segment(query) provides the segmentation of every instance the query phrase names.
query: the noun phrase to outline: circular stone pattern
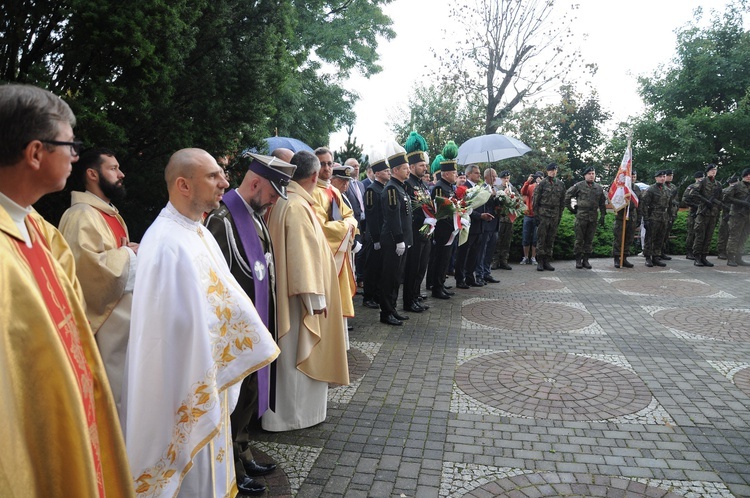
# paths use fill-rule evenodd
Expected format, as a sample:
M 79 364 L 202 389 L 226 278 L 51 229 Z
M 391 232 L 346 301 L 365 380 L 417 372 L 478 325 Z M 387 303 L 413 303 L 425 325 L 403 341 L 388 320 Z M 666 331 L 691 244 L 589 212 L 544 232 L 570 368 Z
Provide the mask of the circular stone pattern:
M 655 296 L 678 297 L 693 297 L 706 296 L 717 293 L 712 287 L 705 283 L 663 278 L 650 278 L 646 277 L 632 280 L 623 280 L 612 282 L 612 285 L 618 290 L 625 292 Z
M 347 352 L 347 356 L 350 380 L 350 383 L 362 378 L 368 370 L 371 364 L 369 357 L 362 351 L 352 346 Z M 329 383 L 329 387 L 338 387 L 338 384 Z
M 546 497 L 564 497 L 568 498 L 583 497 L 632 497 L 677 498 L 681 496 L 667 490 L 622 478 L 606 476 L 598 476 L 587 474 L 559 473 L 541 473 L 539 474 L 525 474 L 495 481 L 479 487 L 463 495 L 465 497 L 484 497 L 488 496 L 499 497 L 523 496 Z
M 733 341 L 750 341 L 750 330 L 748 330 L 747 323 L 750 318 L 750 313 L 737 310 L 705 309 L 695 310 L 686 308 L 662 310 L 657 312 L 653 316 L 661 324 L 681 331 L 722 340 Z
M 750 367 L 743 369 L 736 373 L 733 379 L 736 386 L 742 391 L 750 397 Z
M 532 280 L 524 283 L 516 287 L 516 290 L 521 291 L 554 291 L 564 289 L 565 285 L 561 282 L 554 280 L 546 279 L 542 278 L 540 279 Z
M 479 324 L 499 329 L 527 332 L 554 332 L 580 329 L 592 325 L 594 321 L 591 315 L 579 309 L 561 304 L 543 303 L 527 300 L 483 300 L 463 307 L 462 314 L 466 319 Z
M 471 359 L 458 367 L 456 374 L 456 385 L 468 395 L 480 402 L 513 415 L 531 418 L 572 421 L 599 421 L 635 413 L 649 406 L 652 396 L 644 383 L 633 372 L 604 361 L 563 353 L 533 353 L 499 352 Z

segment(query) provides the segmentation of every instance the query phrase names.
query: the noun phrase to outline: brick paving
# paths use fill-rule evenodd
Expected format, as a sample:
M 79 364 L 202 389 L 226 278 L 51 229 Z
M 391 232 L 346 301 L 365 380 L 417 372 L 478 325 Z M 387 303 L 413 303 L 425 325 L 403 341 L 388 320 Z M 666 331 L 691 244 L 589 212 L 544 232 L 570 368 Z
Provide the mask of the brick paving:
M 280 469 L 266 478 L 270 496 L 325 497 L 574 497 L 749 497 L 750 489 L 750 268 L 729 268 L 721 260 L 712 268 L 694 267 L 691 261 L 676 257 L 664 268 L 645 268 L 643 258 L 634 257 L 635 269 L 614 269 L 611 258 L 591 260 L 594 270 L 575 270 L 573 262 L 555 262 L 556 272 L 537 272 L 535 265 L 513 266 L 513 270 L 492 272 L 502 283 L 461 291 L 448 301 L 426 300 L 433 308 L 422 314 L 407 313 L 412 318 L 399 328 L 379 324 L 377 311 L 364 308 L 358 295 L 349 356 L 352 385 L 330 388 L 327 421 L 301 431 L 256 434 L 256 460 L 275 460 Z

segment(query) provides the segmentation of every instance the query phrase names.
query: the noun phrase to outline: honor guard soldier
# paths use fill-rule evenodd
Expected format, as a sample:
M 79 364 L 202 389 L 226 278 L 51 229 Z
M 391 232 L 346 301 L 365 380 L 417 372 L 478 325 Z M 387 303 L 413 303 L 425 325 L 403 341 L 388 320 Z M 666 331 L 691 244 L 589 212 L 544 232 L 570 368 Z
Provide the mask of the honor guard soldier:
M 732 205 L 728 203 L 723 203 L 721 211 L 721 218 L 719 223 L 719 227 L 717 243 L 717 258 L 725 260 L 727 259 L 727 246 L 729 235 L 729 222 L 731 214 L 731 209 Z M 728 193 L 739 180 L 738 175 L 731 175 L 727 181 L 728 185 L 723 189 L 722 196 L 725 198 Z
M 699 185 L 704 175 L 703 171 L 698 171 L 694 173 L 695 182 L 689 185 L 684 192 L 682 200 L 689 208 L 689 212 L 686 221 L 686 259 L 694 260 L 693 247 L 695 237 L 694 226 L 695 218 L 697 214 L 698 205 L 697 200 L 690 197 L 690 192 Z
M 363 305 L 369 308 L 378 309 L 380 302 L 380 274 L 383 269 L 380 236 L 383 222 L 381 202 L 381 197 L 385 184 L 390 180 L 390 171 L 384 152 L 378 148 L 372 148 L 369 155 L 370 165 L 374 176 L 372 182 L 366 187 L 365 196 L 366 237 L 367 252 L 363 288 Z
M 547 166 L 547 177 L 538 184 L 534 190 L 533 197 L 533 208 L 537 224 L 537 271 L 555 271 L 550 264 L 553 254 L 553 248 L 564 204 L 566 191 L 563 182 L 556 178 L 558 167 L 556 163 L 552 163 Z
M 622 268 L 633 268 L 633 264 L 626 260 L 630 254 L 630 250 L 633 244 L 636 229 L 640 224 L 639 208 L 637 203 L 633 196 L 640 200 L 642 194 L 640 188 L 636 183 L 637 175 L 635 171 L 632 171 L 632 183 L 630 187 L 632 194 L 628 202 L 629 204 L 626 208 L 620 209 L 615 215 L 615 220 L 613 226 L 613 250 L 614 264 L 615 268 L 621 268 L 620 262 L 621 244 L 624 246 Z M 623 230 L 623 223 L 626 223 L 624 241 L 622 236 Z M 624 220 L 627 212 L 628 219 Z
M 404 182 L 409 176 L 409 169 L 404 148 L 395 142 L 390 142 L 385 145 L 391 171 L 391 178 L 381 194 L 381 204 L 383 208 L 383 224 L 380 237 L 383 264 L 381 274 L 380 297 L 380 319 L 381 323 L 398 326 L 402 325 L 404 320 L 408 320 L 408 316 L 399 314 L 396 309 L 399 288 L 403 276 L 407 250 L 413 244 L 412 223 L 412 212 L 411 201 L 404 188 Z
M 568 189 L 565 195 L 565 206 L 576 216 L 575 225 L 575 240 L 574 249 L 577 270 L 583 268 L 592 269 L 588 260 L 593 250 L 593 239 L 596 232 L 597 210 L 599 214 L 599 226 L 603 228 L 606 214 L 606 201 L 602 186 L 595 182 L 595 168 L 587 167 L 584 171 L 584 180 L 577 183 Z M 576 206 L 571 206 L 571 199 L 576 199 Z
M 705 176 L 697 187 L 691 190 L 690 196 L 695 199 L 698 206 L 694 227 L 695 239 L 693 246 L 694 266 L 715 266 L 705 258 L 707 258 L 711 241 L 718 219 L 722 201 L 722 188 L 720 182 L 716 180 L 717 166 L 713 164 L 708 164 L 705 169 Z
M 640 204 L 641 212 L 643 216 L 646 231 L 644 245 L 645 266 L 650 267 L 657 266 L 662 267 L 666 266 L 659 257 L 663 246 L 669 214 L 671 192 L 664 185 L 666 174 L 665 170 L 660 170 L 655 175 L 656 183 L 648 188 L 644 194 Z
M 665 171 L 666 174 L 664 187 L 667 188 L 670 193 L 670 205 L 668 213 L 668 220 L 666 232 L 664 238 L 664 242 L 659 256 L 660 260 L 671 260 L 672 258 L 667 255 L 667 249 L 674 221 L 675 221 L 679 207 L 679 199 L 678 201 L 679 190 L 677 186 L 673 183 L 674 173 L 670 168 Z
M 731 212 L 729 220 L 729 236 L 727 246 L 727 266 L 746 266 L 750 264 L 743 261 L 742 257 L 744 246 L 750 232 L 750 168 L 746 168 L 741 172 L 742 180 L 731 187 L 725 197 L 726 203 L 731 205 Z
M 431 245 L 430 239 L 419 232 L 425 221 L 426 216 L 422 208 L 414 207 L 412 217 L 413 246 L 408 250 L 404 277 L 403 300 L 404 310 L 418 313 L 430 309 L 428 305 L 420 302 L 421 292 L 421 285 L 426 273 Z M 416 202 L 417 195 L 429 196 L 428 190 L 422 179 L 424 174 L 428 167 L 427 146 L 425 139 L 416 132 L 411 132 L 405 144 L 406 155 L 409 165 L 409 176 L 404 183 L 404 188 L 412 203 Z

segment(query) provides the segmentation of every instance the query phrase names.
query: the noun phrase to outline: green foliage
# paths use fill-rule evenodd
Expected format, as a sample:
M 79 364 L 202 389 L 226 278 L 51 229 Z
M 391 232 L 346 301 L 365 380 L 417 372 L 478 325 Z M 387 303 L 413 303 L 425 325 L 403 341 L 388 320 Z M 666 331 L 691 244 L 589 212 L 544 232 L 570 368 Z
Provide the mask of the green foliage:
M 678 32 L 677 52 L 670 65 L 661 69 L 651 77 L 639 79 L 639 92 L 647 106 L 647 112 L 635 123 L 634 134 L 640 162 L 649 173 L 667 167 L 686 176 L 710 161 L 737 172 L 750 161 L 750 138 L 744 131 L 750 123 L 750 95 L 750 69 L 746 62 L 750 56 L 750 34 L 743 29 L 743 14 L 750 11 L 744 1 L 735 1 L 721 12 L 713 12 L 710 26 L 700 29 L 697 24 L 702 18 L 702 10 L 696 10 L 696 20 Z
M 356 137 L 352 139 L 353 130 L 353 126 L 349 125 L 346 130 L 347 132 L 347 139 L 342 148 L 338 151 L 334 151 L 334 160 L 342 164 L 349 158 L 356 158 L 360 164 L 360 176 L 364 175 L 368 164 L 367 158 L 363 152 L 362 146 L 358 145 Z

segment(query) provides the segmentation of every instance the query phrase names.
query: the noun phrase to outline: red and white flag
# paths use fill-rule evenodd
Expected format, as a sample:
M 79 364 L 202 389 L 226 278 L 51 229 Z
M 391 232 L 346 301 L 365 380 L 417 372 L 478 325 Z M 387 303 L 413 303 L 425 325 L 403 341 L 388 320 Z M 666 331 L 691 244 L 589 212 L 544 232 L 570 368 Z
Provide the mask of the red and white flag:
M 638 206 L 638 198 L 632 189 L 632 163 L 631 142 L 629 138 L 626 151 L 623 157 L 621 165 L 609 190 L 608 196 L 616 212 L 626 207 L 631 200 L 636 207 Z

